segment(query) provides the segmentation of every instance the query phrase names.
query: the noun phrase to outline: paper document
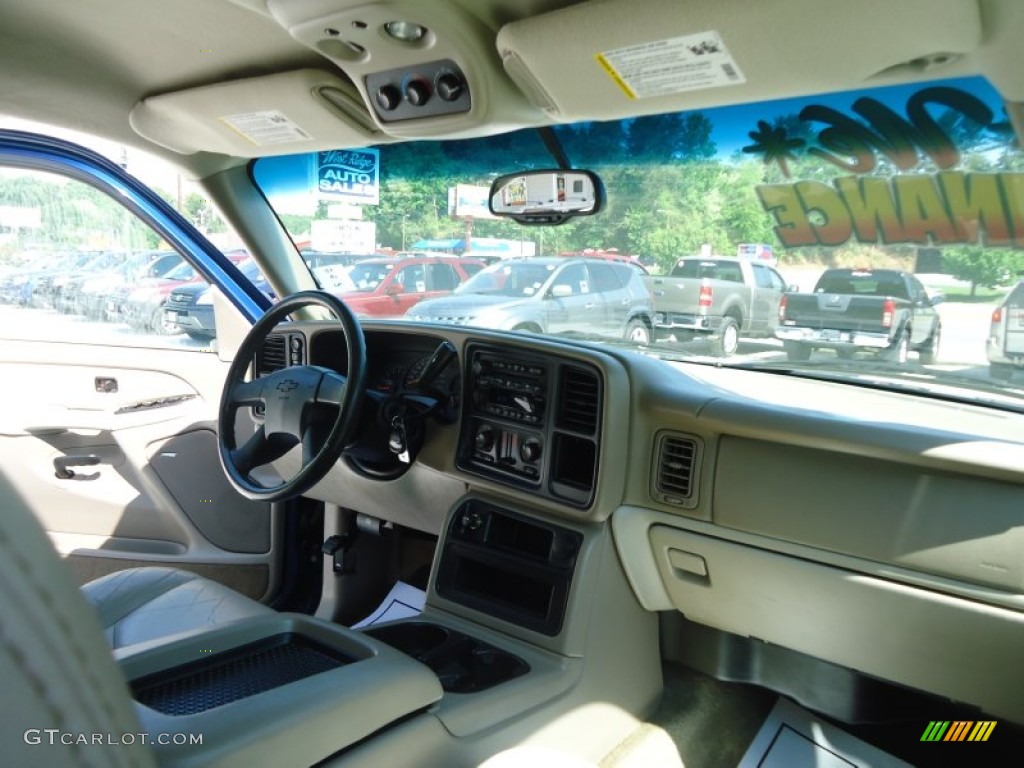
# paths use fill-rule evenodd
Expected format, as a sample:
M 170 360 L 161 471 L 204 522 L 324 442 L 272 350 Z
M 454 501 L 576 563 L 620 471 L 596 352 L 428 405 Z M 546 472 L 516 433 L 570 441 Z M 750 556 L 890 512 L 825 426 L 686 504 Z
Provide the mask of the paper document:
M 854 766 L 864 768 L 912 768 L 909 764 L 821 720 L 792 702 L 780 698 L 750 745 L 738 768 L 850 768 Z
M 425 602 L 425 592 L 400 581 L 398 581 L 375 611 L 365 618 L 350 628 L 356 629 L 370 626 L 380 623 L 417 616 L 422 612 Z

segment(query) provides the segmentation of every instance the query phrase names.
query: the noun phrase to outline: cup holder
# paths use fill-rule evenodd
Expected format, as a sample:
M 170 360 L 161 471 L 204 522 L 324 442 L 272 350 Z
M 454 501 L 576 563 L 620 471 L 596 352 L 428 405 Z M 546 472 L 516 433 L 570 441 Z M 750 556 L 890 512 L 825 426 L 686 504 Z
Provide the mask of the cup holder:
M 434 671 L 446 692 L 470 693 L 482 691 L 529 672 L 529 666 L 519 657 L 457 631 L 426 622 L 408 622 L 365 630 L 366 634 L 422 662 Z

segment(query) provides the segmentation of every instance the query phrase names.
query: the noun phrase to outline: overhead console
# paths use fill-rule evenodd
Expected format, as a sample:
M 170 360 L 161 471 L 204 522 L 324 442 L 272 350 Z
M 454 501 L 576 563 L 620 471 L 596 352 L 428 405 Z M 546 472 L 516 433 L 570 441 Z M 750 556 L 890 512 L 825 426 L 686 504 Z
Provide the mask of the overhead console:
M 371 3 L 349 0 L 328 4 L 314 0 L 268 0 L 267 9 L 274 20 L 296 40 L 314 51 L 345 73 L 359 93 L 340 95 L 344 111 L 366 111 L 367 107 L 380 132 L 397 137 L 431 136 L 486 123 L 537 122 L 536 111 L 506 77 L 495 51 L 496 22 L 454 5 L 407 0 Z
M 591 365 L 572 360 L 526 353 L 476 343 L 468 347 L 465 410 L 456 463 L 460 469 L 583 508 L 593 501 L 598 467 L 604 387 L 599 371 Z

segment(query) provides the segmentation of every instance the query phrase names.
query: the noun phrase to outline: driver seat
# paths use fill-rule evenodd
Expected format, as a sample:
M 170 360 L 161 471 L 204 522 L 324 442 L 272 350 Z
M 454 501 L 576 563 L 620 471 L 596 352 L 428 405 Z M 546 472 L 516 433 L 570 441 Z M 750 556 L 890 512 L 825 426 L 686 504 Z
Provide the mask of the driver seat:
M 204 631 L 216 626 L 240 620 L 275 613 L 272 609 L 214 581 L 183 570 L 164 567 L 138 567 L 112 573 L 85 584 L 82 588 L 82 593 L 95 610 L 108 642 L 113 649 L 184 633 Z

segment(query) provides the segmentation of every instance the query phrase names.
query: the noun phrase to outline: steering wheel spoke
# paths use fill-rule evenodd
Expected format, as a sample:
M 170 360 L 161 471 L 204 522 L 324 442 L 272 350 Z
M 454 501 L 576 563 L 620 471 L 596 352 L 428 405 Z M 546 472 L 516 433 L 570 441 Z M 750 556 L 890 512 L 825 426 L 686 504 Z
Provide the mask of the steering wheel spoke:
M 344 401 L 347 390 L 347 378 L 340 374 L 330 371 L 324 371 L 320 384 L 315 397 L 315 402 L 325 404 L 340 406 Z
M 252 381 L 241 381 L 236 383 L 231 387 L 231 391 L 226 393 L 230 400 L 232 406 L 236 407 L 257 406 L 264 403 L 264 382 L 260 379 L 256 379 Z
M 242 474 L 247 476 L 252 470 L 270 463 L 278 459 L 294 447 L 297 441 L 288 435 L 278 434 L 268 435 L 262 425 L 243 445 L 231 452 L 231 457 L 235 465 Z

